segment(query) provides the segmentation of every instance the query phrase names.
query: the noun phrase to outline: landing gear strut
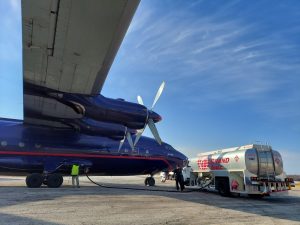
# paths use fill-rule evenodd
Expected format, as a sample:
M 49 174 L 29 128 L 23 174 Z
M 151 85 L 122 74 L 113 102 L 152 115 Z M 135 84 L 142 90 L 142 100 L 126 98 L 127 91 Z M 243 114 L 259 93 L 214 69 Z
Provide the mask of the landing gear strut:
M 154 186 L 155 184 L 155 180 L 151 175 L 149 178 L 148 176 L 145 180 L 145 185 L 148 186 Z

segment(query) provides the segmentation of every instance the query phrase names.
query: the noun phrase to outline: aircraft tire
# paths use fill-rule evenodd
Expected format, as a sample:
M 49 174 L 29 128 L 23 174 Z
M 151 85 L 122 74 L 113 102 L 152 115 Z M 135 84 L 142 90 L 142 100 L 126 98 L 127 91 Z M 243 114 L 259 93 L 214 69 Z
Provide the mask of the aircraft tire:
M 149 177 L 145 178 L 145 182 L 144 180 L 145 186 L 147 186 L 149 185 Z
M 26 178 L 26 183 L 27 187 L 32 188 L 37 188 L 41 187 L 41 186 L 43 182 L 43 178 L 42 174 L 36 173 L 35 173 L 28 175 Z
M 63 182 L 63 178 L 61 174 L 50 174 L 49 176 L 48 174 L 47 182 L 47 186 L 50 188 L 57 188 L 61 186 Z
M 151 186 L 155 186 L 155 179 L 152 177 L 148 177 L 148 185 Z

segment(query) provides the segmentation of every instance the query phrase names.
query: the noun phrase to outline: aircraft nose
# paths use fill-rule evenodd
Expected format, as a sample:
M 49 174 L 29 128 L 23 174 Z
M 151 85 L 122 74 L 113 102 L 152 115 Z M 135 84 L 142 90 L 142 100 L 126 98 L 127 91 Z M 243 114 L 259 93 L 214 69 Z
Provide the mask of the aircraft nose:
M 184 167 L 187 162 L 188 160 L 188 157 L 181 153 L 179 153 L 179 157 L 183 164 Z
M 157 122 L 158 122 L 162 120 L 162 117 L 158 114 L 152 111 L 149 111 L 149 118 L 153 120 L 155 124 Z
M 177 159 L 176 165 L 174 165 L 174 169 L 175 169 L 177 165 L 181 167 L 183 167 L 187 165 L 188 161 L 188 157 L 186 156 L 182 153 L 176 150 L 175 149 L 176 153 L 175 151 L 175 156 Z

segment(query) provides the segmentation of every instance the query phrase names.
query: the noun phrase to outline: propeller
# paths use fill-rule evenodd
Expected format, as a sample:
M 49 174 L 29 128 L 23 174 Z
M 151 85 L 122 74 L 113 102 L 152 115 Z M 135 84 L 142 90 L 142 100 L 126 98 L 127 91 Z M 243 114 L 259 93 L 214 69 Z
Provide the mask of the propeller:
M 150 130 L 157 142 L 161 145 L 162 143 L 162 141 L 160 137 L 157 129 L 153 120 L 150 115 L 153 114 L 154 114 L 153 109 L 160 97 L 163 91 L 165 86 L 165 82 L 163 81 L 158 90 L 155 97 L 152 105 L 150 109 L 148 109 L 148 116 L 147 120 L 143 129 L 137 131 L 137 133 L 133 146 L 137 146 L 136 145 L 143 133 L 147 125 L 150 129 Z M 143 101 L 141 96 L 137 96 L 137 100 L 140 105 L 144 105 Z
M 126 138 L 128 142 L 133 152 L 134 150 L 134 146 L 133 141 L 131 135 L 129 131 L 126 131 L 126 133 L 124 137 L 120 142 L 118 151 L 120 151 L 125 141 Z
M 144 105 L 143 101 L 141 96 L 137 96 L 138 103 L 141 105 Z
M 154 101 L 152 105 L 151 110 L 152 111 L 156 103 L 160 97 L 162 93 L 165 86 L 165 82 L 163 81 L 158 90 L 155 97 Z

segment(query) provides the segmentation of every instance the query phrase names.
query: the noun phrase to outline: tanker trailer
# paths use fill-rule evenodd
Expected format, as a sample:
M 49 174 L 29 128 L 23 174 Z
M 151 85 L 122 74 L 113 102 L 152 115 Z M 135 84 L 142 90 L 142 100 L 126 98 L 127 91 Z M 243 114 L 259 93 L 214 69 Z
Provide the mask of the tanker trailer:
M 243 146 L 201 153 L 195 158 L 189 159 L 189 169 L 185 168 L 183 170 L 183 176 L 187 185 L 195 187 L 217 190 L 222 196 L 228 196 L 233 193 L 237 193 L 233 195 L 246 194 L 253 196 L 260 197 L 268 195 L 273 192 L 277 192 L 289 190 L 292 179 L 287 178 L 283 170 L 283 165 L 282 158 L 279 152 L 272 149 L 272 147 L 268 145 L 262 145 L 252 144 Z

